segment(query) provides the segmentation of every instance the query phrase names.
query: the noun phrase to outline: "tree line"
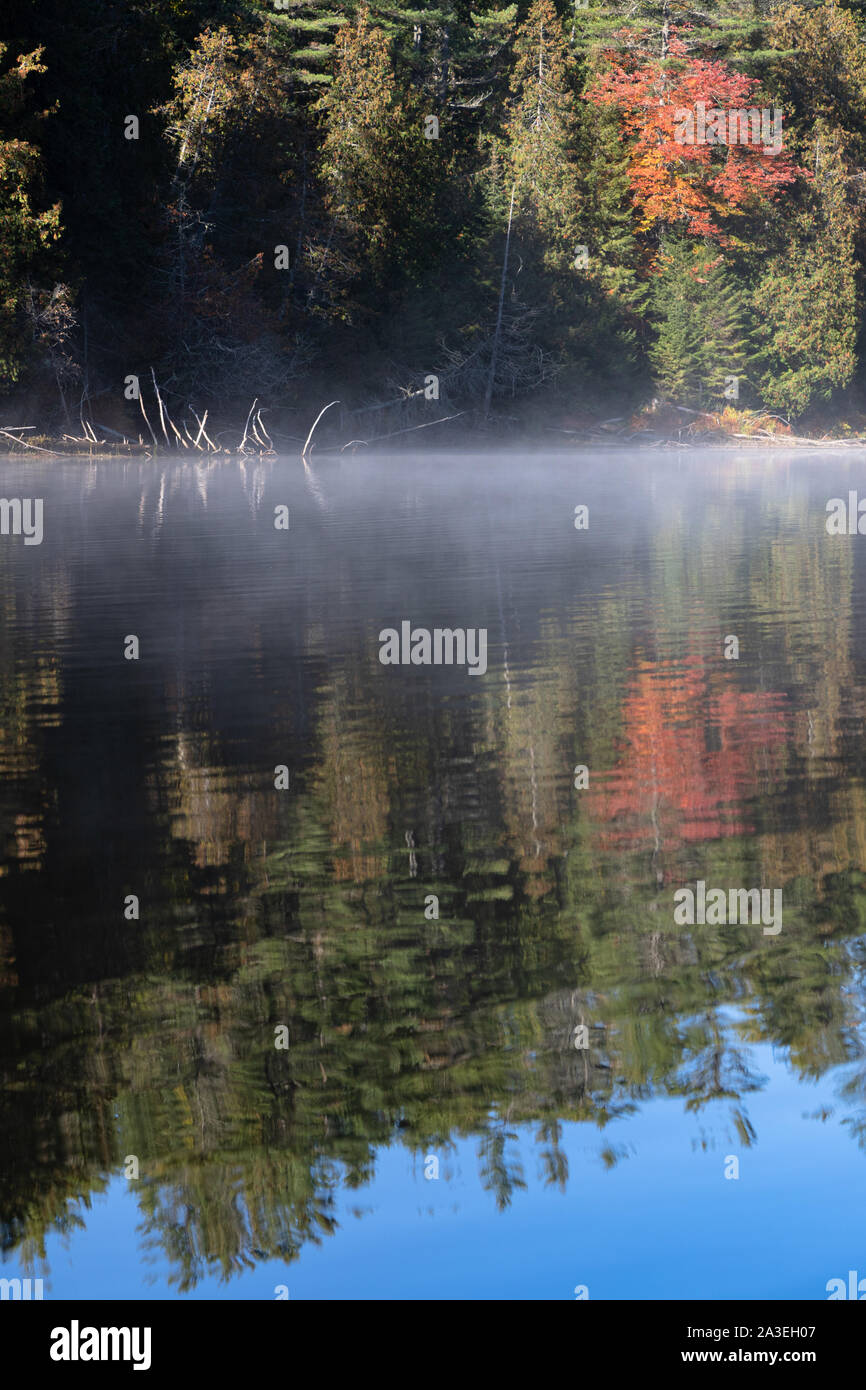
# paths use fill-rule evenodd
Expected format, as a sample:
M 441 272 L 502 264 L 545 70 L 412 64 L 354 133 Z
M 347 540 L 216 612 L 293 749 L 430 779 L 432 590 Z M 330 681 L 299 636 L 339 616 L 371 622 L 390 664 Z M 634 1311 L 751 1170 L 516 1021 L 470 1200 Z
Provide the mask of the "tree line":
M 751 408 L 793 419 L 856 417 L 863 388 L 861 328 L 866 164 L 866 54 L 860 5 L 768 3 L 764 0 L 533 0 L 507 6 L 354 4 L 315 0 L 192 0 L 74 3 L 11 0 L 0 35 L 0 389 L 56 424 L 85 415 L 129 430 L 140 417 L 129 382 L 156 373 L 167 401 L 237 412 L 254 397 L 272 409 L 304 409 L 326 389 L 356 407 L 396 398 L 413 421 L 459 412 L 467 419 L 579 419 L 602 403 L 638 408 L 653 401 L 695 410 Z

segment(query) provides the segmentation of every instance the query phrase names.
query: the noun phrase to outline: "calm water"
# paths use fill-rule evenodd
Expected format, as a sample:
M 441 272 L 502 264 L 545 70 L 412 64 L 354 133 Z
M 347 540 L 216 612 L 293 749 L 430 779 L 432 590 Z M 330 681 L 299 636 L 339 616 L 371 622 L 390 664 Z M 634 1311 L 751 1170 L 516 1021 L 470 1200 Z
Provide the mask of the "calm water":
M 46 1296 L 251 1299 L 372 1297 L 589 1298 L 826 1298 L 827 1281 L 866 1269 L 866 746 L 866 537 L 827 535 L 826 502 L 866 483 L 861 455 L 630 455 L 399 456 L 175 466 L 156 461 L 1 464 L 4 496 L 44 499 L 44 542 L 0 537 L 0 1226 L 5 1276 L 43 1277 Z M 757 923 L 677 925 L 674 893 L 701 880 L 709 887 L 782 890 L 783 929 L 770 935 Z M 487 667 L 381 664 L 379 632 L 402 625 L 487 630 Z

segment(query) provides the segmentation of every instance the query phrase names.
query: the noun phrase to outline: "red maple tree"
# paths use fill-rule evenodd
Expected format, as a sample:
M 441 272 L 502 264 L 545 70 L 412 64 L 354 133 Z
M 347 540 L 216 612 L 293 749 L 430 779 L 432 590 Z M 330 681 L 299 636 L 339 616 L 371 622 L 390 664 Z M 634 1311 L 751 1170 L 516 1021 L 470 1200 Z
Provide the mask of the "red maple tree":
M 750 127 L 746 139 L 732 143 L 682 140 L 682 113 L 703 107 L 721 111 L 725 117 L 753 106 L 758 81 L 730 69 L 724 61 L 709 62 L 692 56 L 674 30 L 669 43 L 669 58 L 682 62 L 678 69 L 635 53 L 607 53 L 612 68 L 598 78 L 585 97 L 597 106 L 614 106 L 621 112 L 622 130 L 631 145 L 629 171 L 633 202 L 641 211 L 641 230 L 646 230 L 655 224 L 679 225 L 692 235 L 728 240 L 719 220 L 741 212 L 762 198 L 772 198 L 801 172 L 784 151 L 769 152 L 758 132 Z M 618 36 L 627 42 L 627 30 Z

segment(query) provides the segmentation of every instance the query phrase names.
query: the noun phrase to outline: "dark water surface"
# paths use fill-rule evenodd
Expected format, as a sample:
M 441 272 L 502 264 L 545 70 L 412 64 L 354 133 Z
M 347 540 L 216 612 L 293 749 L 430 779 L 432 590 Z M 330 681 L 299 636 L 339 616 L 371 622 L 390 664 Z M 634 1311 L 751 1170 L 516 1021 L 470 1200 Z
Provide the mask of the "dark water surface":
M 827 535 L 826 502 L 866 484 L 863 456 L 690 453 L 403 456 L 184 464 L 137 461 L 2 464 L 3 495 L 44 499 L 43 544 L 0 536 L 0 819 L 0 1231 L 7 1275 L 43 1277 L 46 1297 L 313 1297 L 550 1298 L 761 1297 L 825 1299 L 828 1280 L 866 1274 L 866 747 L 866 537 Z M 381 664 L 379 632 L 402 625 L 487 630 L 487 667 Z M 753 922 L 677 924 L 674 893 L 701 880 L 710 888 L 782 890 L 781 931 Z M 129 635 L 140 639 L 139 660 L 123 657 Z M 273 526 L 279 505 L 289 506 L 289 530 Z

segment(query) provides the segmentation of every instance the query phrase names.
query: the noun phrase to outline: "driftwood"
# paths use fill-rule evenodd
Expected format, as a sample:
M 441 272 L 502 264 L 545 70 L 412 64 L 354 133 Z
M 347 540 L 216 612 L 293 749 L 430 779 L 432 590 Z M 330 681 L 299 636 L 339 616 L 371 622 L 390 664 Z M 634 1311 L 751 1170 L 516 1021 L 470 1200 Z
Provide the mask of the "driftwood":
M 337 399 L 324 407 L 319 413 L 311 428 L 303 447 L 301 457 L 305 460 L 307 457 L 311 439 L 316 428 L 323 415 L 331 408 L 335 405 L 340 403 Z
M 771 443 L 783 446 L 788 445 L 794 445 L 800 447 L 825 448 L 845 448 L 856 447 L 863 448 L 866 444 L 866 439 L 860 438 L 842 440 L 822 438 L 816 439 L 791 435 L 774 435 L 768 432 L 757 434 L 736 433 L 728 437 L 740 439 L 746 439 L 762 443 Z
M 54 455 L 55 451 L 38 446 L 18 437 L 13 431 L 17 428 L 23 431 L 32 429 L 36 427 L 13 427 L 0 428 L 0 435 L 13 440 L 16 443 L 39 452 L 44 452 Z
M 144 407 L 143 394 L 139 390 L 139 402 L 142 414 L 153 441 L 154 448 L 158 448 L 156 437 L 152 428 Z
M 206 432 L 204 427 L 209 413 L 206 409 L 201 420 L 190 404 L 189 408 L 199 426 L 199 432 L 194 443 L 199 448 L 199 441 L 203 434 L 209 446 L 214 452 L 219 452 L 218 448 L 209 437 Z
M 261 417 L 261 409 L 259 409 L 253 422 L 253 434 L 255 439 L 264 447 L 274 453 L 274 445 L 265 427 Z M 261 435 L 259 433 L 260 429 Z
M 387 433 L 379 436 L 375 436 L 368 440 L 353 440 L 342 446 L 339 452 L 343 452 L 347 449 L 354 446 L 364 446 L 410 432 L 427 428 L 437 424 L 459 418 L 467 413 L 463 411 L 455 414 L 432 421 L 425 422 L 419 425 Z
M 251 405 L 246 421 L 242 438 L 238 448 L 239 453 L 245 452 L 245 446 L 251 419 L 257 404 L 257 397 Z
M 654 448 L 664 447 L 695 448 L 703 444 L 709 447 L 718 447 L 735 440 L 762 446 L 789 447 L 819 449 L 839 449 L 866 448 L 866 435 L 849 439 L 815 438 L 794 435 L 776 434 L 762 430 L 751 433 L 726 431 L 721 429 L 699 432 L 690 429 L 678 436 L 662 435 L 650 430 L 616 431 L 602 430 L 600 426 L 588 426 L 583 429 L 571 429 L 545 425 L 545 431 L 564 435 L 577 444 L 590 446 L 632 444 L 639 447 Z
M 189 447 L 174 424 L 169 417 L 169 423 L 179 442 L 185 449 Z
M 160 421 L 162 429 L 166 442 L 169 447 L 171 442 L 169 438 L 165 423 L 165 418 L 167 411 L 164 412 L 163 404 L 156 379 L 154 369 L 151 367 L 151 373 L 160 415 Z

